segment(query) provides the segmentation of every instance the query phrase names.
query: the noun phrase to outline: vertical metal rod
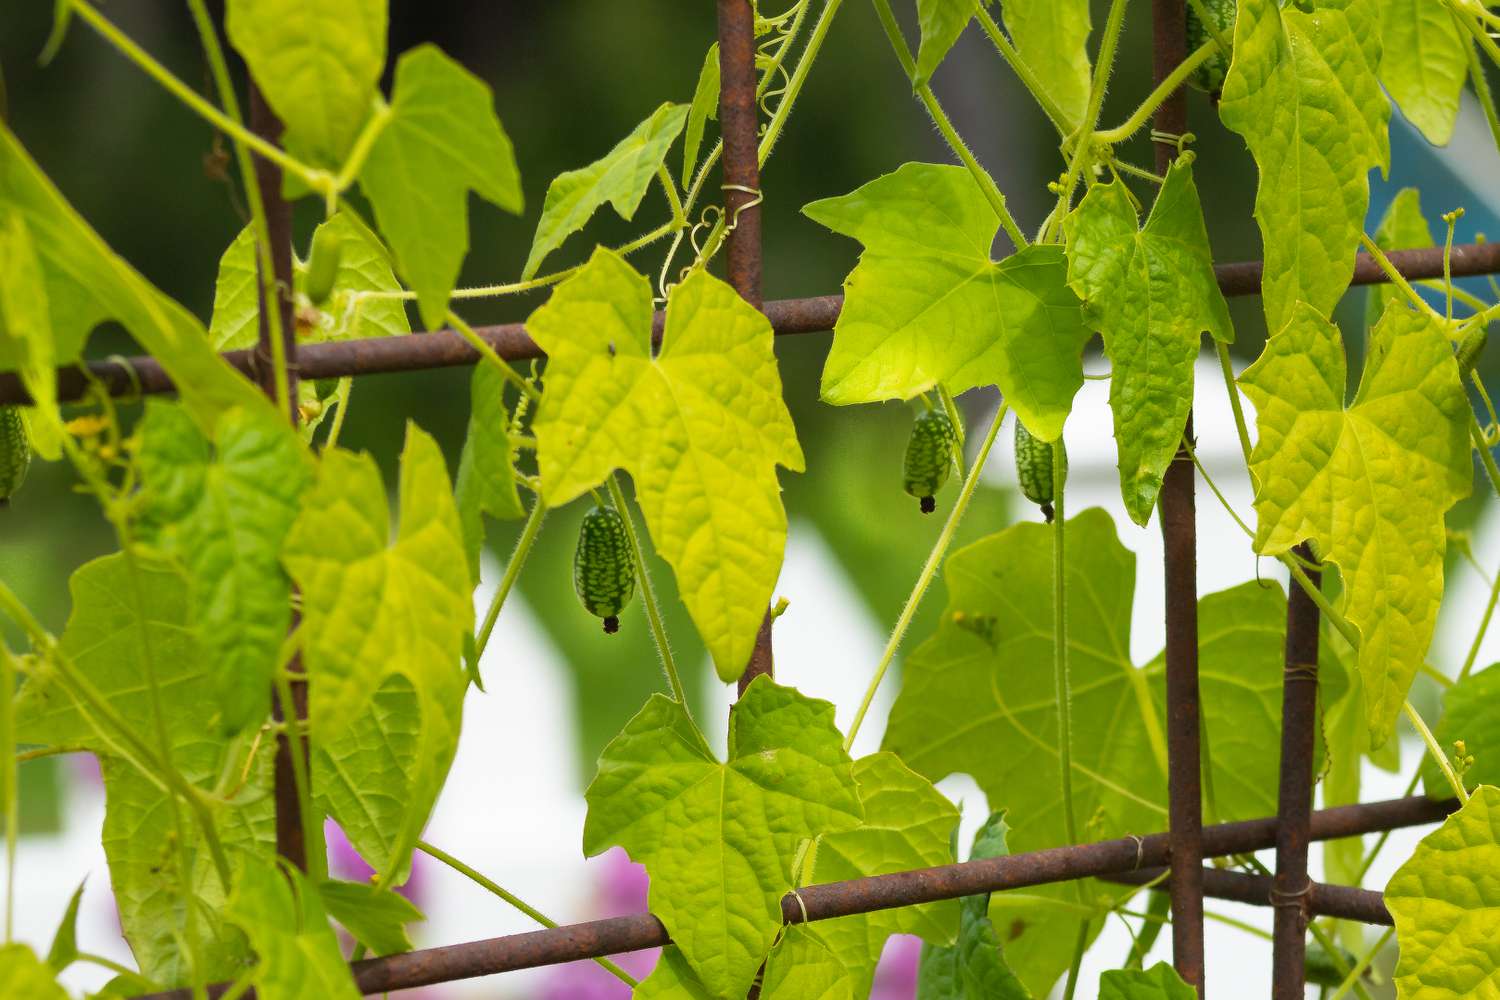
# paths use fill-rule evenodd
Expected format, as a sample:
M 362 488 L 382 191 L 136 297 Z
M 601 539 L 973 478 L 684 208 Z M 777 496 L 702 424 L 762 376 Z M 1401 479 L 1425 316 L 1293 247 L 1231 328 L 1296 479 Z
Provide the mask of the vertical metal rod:
M 754 11 L 750 0 L 717 0 L 717 28 L 720 58 L 719 118 L 723 137 L 723 186 L 727 226 L 726 241 L 727 271 L 730 284 L 749 303 L 763 312 L 761 212 L 760 208 L 758 103 L 756 97 L 755 37 Z M 772 617 L 769 608 L 758 633 L 752 656 L 737 685 L 741 695 L 756 676 L 773 674 Z
M 1305 955 L 1310 883 L 1307 866 L 1311 827 L 1314 742 L 1317 723 L 1319 632 L 1319 610 L 1310 595 L 1294 584 L 1288 598 L 1284 669 L 1276 865 L 1271 900 L 1274 910 L 1273 949 L 1273 1000 L 1303 1000 L 1305 993 Z M 1311 550 L 1303 544 L 1294 551 L 1311 561 Z M 1320 573 L 1308 573 L 1315 585 L 1320 581 Z
M 1203 996 L 1205 992 L 1203 929 L 1202 795 L 1196 575 L 1195 472 L 1186 449 L 1181 448 L 1165 474 L 1160 496 L 1160 514 L 1164 545 L 1167 713 L 1169 776 L 1169 822 L 1174 964 L 1179 974 Z M 1153 81 L 1162 81 L 1186 56 L 1184 0 L 1153 0 Z M 1156 110 L 1154 126 L 1167 135 L 1183 135 L 1187 127 L 1185 94 L 1180 88 Z M 1157 173 L 1165 173 L 1175 156 L 1176 147 L 1158 140 L 1154 146 Z M 1183 433 L 1190 440 L 1194 432 L 1191 413 Z
M 274 276 L 278 292 L 276 303 L 287 365 L 288 420 L 297 423 L 297 387 L 296 346 L 292 297 L 292 267 L 291 208 L 281 193 L 281 169 L 263 158 L 255 157 L 256 181 L 267 219 Z M 304 872 L 307 868 L 307 848 L 295 778 L 292 743 L 284 731 L 277 735 L 273 768 L 277 852 Z M 276 373 L 273 358 L 268 305 L 260 295 L 259 339 L 254 354 L 254 372 L 262 390 L 274 400 L 277 396 Z M 252 81 L 249 94 L 250 129 L 270 141 L 279 141 L 283 126 Z M 288 665 L 293 675 L 291 716 L 299 723 L 307 716 L 307 691 L 299 655 Z M 278 722 L 286 720 L 287 709 L 273 690 L 273 716 Z

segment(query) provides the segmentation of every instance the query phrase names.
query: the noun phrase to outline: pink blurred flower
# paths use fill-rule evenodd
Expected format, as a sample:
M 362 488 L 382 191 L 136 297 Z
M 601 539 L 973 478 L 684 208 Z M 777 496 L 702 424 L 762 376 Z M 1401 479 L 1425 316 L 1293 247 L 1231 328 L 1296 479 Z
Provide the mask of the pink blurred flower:
M 375 871 L 353 846 L 340 826 L 333 819 L 326 819 L 324 829 L 328 852 L 329 877 L 350 881 L 368 881 Z M 420 908 L 431 862 L 424 854 L 416 853 L 413 858 L 411 873 L 406 883 L 395 890 Z
M 887 942 L 878 965 L 870 1000 L 912 1000 L 916 988 L 921 945 L 921 939 L 910 935 L 893 935 Z
M 631 861 L 622 849 L 614 848 L 588 864 L 594 874 L 594 896 L 589 915 L 596 919 L 634 914 L 646 911 L 649 881 L 644 867 Z M 553 967 L 538 993 L 538 1000 L 629 1000 L 632 991 L 626 984 L 594 962 L 586 961 Z M 638 980 L 650 974 L 659 956 L 660 948 L 612 957 L 616 963 Z

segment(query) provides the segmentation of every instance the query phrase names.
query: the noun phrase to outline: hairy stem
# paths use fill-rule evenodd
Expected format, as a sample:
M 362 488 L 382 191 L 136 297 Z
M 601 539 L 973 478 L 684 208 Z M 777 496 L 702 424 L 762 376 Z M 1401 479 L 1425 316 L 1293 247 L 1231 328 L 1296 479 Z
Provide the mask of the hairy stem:
M 1441 770 L 1460 803 L 1467 803 L 1469 796 L 1446 756 L 1442 751 L 1430 729 L 1409 700 L 1403 703 L 1403 709 L 1408 719 L 1421 736 L 1429 754 Z
M 1127 140 L 1146 124 L 1156 110 L 1180 88 L 1191 74 L 1218 52 L 1216 42 L 1210 39 L 1193 52 L 1166 77 L 1157 86 L 1124 123 L 1112 129 L 1096 132 L 1093 137 L 1095 142 L 1113 145 Z
M 490 639 L 501 609 L 518 578 L 531 548 L 541 528 L 547 509 L 540 496 L 536 496 L 503 576 L 491 601 L 476 641 L 476 670 Z
M 1037 102 L 1062 137 L 1070 136 L 1076 127 L 1052 96 L 1049 90 L 1027 63 L 984 6 L 979 4 L 976 15 L 982 28 L 1003 60 L 1008 64 L 1026 89 Z

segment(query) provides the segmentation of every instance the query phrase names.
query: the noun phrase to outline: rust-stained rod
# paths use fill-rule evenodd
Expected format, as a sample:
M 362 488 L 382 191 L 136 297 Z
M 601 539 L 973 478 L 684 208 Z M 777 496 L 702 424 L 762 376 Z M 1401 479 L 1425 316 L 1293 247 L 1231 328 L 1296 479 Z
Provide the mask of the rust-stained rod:
M 297 358 L 301 378 L 310 379 L 393 373 L 474 365 L 480 355 L 454 331 L 442 330 L 397 337 L 372 338 L 300 345 Z M 116 396 L 165 394 L 175 390 L 171 381 L 155 358 L 137 357 L 87 362 L 89 373 Z M 767 301 L 764 310 L 778 336 L 817 333 L 832 329 L 842 309 L 843 295 Z M 520 322 L 475 328 L 487 344 L 506 360 L 527 360 L 543 356 Z M 1500 242 L 1453 246 L 1452 273 L 1456 278 L 1500 272 Z M 1442 248 L 1419 248 L 1387 252 L 1399 273 L 1411 280 L 1442 278 Z M 1253 260 L 1215 266 L 1221 290 L 1228 296 L 1254 295 L 1259 292 L 1263 264 Z M 58 369 L 58 398 L 65 403 L 83 398 L 90 382 L 76 365 Z M 1390 279 L 1367 254 L 1358 255 L 1352 285 L 1384 284 Z M 14 373 L 0 372 L 0 405 L 32 402 Z M 252 377 L 257 369 L 250 350 L 228 351 L 222 356 L 230 366 Z M 657 312 L 654 329 L 659 341 L 664 317 Z
M 1312 882 L 1308 881 L 1302 897 L 1309 914 L 1351 920 L 1373 925 L 1391 926 L 1392 919 L 1380 892 L 1355 887 Z M 1204 893 L 1209 897 L 1260 906 L 1277 906 L 1273 877 L 1205 867 L 1203 874 Z M 1106 881 L 1135 885 L 1143 885 L 1154 882 L 1168 872 L 1166 868 L 1152 868 L 1134 872 L 1103 876 Z
M 1128 837 L 806 887 L 782 900 L 782 917 L 788 923 L 821 920 L 966 896 L 1094 877 L 1124 876 L 1167 865 L 1170 851 L 1167 833 L 1157 833 L 1138 838 Z M 353 963 L 356 980 L 363 993 L 372 994 L 646 949 L 670 943 L 666 928 L 651 914 L 638 914 L 404 953 Z M 1311 840 L 1336 839 L 1438 822 L 1458 807 L 1456 801 L 1416 797 L 1336 807 L 1311 813 Z M 1202 842 L 1207 856 L 1243 854 L 1275 846 L 1277 819 L 1270 817 L 1205 827 Z M 152 995 L 142 1000 L 188 1000 L 191 991 L 180 990 Z M 1343 887 L 1327 886 L 1320 890 L 1338 894 Z
M 1288 599 L 1284 666 L 1276 866 L 1270 897 L 1275 907 L 1273 926 L 1273 1000 L 1304 1000 L 1306 984 L 1305 961 L 1307 924 L 1311 913 L 1311 882 L 1307 869 L 1313 789 L 1314 736 L 1318 730 L 1317 702 L 1320 611 L 1310 596 L 1300 587 L 1293 587 Z M 1314 556 L 1305 543 L 1296 547 L 1296 552 L 1310 562 Z M 1308 573 L 1314 585 L 1320 583 L 1320 573 Z
M 1195 481 L 1193 463 L 1184 443 L 1165 472 L 1159 496 L 1160 525 L 1164 543 L 1166 720 L 1168 760 L 1168 821 L 1171 844 L 1169 892 L 1172 916 L 1173 963 L 1178 973 L 1201 997 L 1205 995 L 1202 782 L 1196 571 Z M 1187 55 L 1184 0 L 1153 0 L 1153 81 L 1159 85 Z M 1176 137 L 1187 133 L 1186 92 L 1180 87 L 1159 106 L 1154 117 L 1154 132 Z M 1158 139 L 1154 143 L 1156 172 L 1165 176 L 1177 154 L 1176 144 Z M 1184 442 L 1193 439 L 1193 417 L 1190 409 L 1184 426 Z
M 755 32 L 755 12 L 751 0 L 717 0 L 717 28 L 720 68 L 719 118 L 723 140 L 722 164 L 726 227 L 726 270 L 728 281 L 741 297 L 758 310 L 764 310 L 759 165 L 759 132 Z M 767 609 L 748 662 L 736 686 L 740 695 L 757 676 L 773 675 L 772 612 Z
M 289 408 L 288 419 L 297 424 L 298 348 L 293 317 L 291 207 L 282 194 L 282 170 L 258 155 L 253 159 L 256 183 L 265 214 L 276 289 L 275 305 L 266 302 L 263 284 L 259 295 L 258 343 L 252 354 L 257 383 L 274 402 L 278 394 L 269 309 L 276 308 L 286 363 L 285 390 Z M 283 726 L 276 737 L 273 765 L 276 852 L 299 869 L 307 871 L 307 847 L 297 786 L 293 744 Z M 307 690 L 299 655 L 287 666 L 294 676 L 288 687 L 293 705 L 285 705 L 276 691 L 271 692 L 273 717 L 280 723 L 289 714 L 300 723 L 307 715 Z M 279 141 L 283 126 L 252 81 L 249 88 L 249 115 L 252 131 L 273 143 Z M 302 771 L 311 774 L 304 745 Z

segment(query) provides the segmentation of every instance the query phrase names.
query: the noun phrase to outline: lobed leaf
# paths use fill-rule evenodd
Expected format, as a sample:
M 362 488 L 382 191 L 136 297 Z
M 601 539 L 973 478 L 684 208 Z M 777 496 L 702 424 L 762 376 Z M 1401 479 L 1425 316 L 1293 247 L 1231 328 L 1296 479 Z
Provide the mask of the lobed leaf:
M 403 54 L 397 63 L 390 117 L 371 148 L 359 179 L 373 207 L 376 220 L 394 254 L 398 270 L 417 294 L 419 315 L 429 329 L 442 324 L 468 248 L 467 196 L 470 191 L 513 215 L 523 209 L 523 196 L 513 148 L 494 110 L 490 87 L 432 45 L 421 45 Z
M 808 217 L 865 245 L 859 263 L 845 282 L 846 298 L 822 377 L 823 400 L 840 404 L 910 398 L 943 383 L 954 394 L 980 385 L 997 385 L 1026 425 L 1039 439 L 1056 440 L 1082 380 L 1081 350 L 1090 336 L 1079 300 L 1068 285 L 1066 264 L 1061 247 L 1035 244 L 997 263 L 989 258 L 999 221 L 971 175 L 961 167 L 910 163 L 844 196 L 813 202 L 802 209 Z
M 781 567 L 787 528 L 775 466 L 801 471 L 804 460 L 782 396 L 769 322 L 725 284 L 700 269 L 674 288 L 668 301 L 662 349 L 653 355 L 651 335 L 653 310 L 650 283 L 613 252 L 602 248 L 527 320 L 527 329 L 548 355 L 544 394 L 534 422 L 544 501 L 558 507 L 601 483 L 617 467 L 629 471 L 656 550 L 672 565 L 683 601 L 709 649 L 721 680 L 734 680 L 744 671 Z
M 1338 567 L 1345 583 L 1338 608 L 1362 634 L 1357 663 L 1363 679 L 1371 746 L 1379 747 L 1387 738 L 1430 644 L 1442 595 L 1446 510 L 1469 492 L 1472 470 L 1467 426 L 1469 414 L 1452 351 L 1439 320 L 1393 302 L 1371 332 L 1365 371 L 1352 404 L 1345 409 L 1346 362 L 1339 330 L 1305 303 L 1299 303 L 1291 321 L 1271 337 L 1260 359 L 1240 376 L 1240 384 L 1256 407 L 1259 437 L 1250 466 L 1258 483 L 1256 552 L 1275 556 L 1311 539 L 1320 557 Z
M 609 202 L 622 219 L 631 220 L 651 183 L 663 165 L 669 149 L 689 118 L 690 108 L 681 104 L 664 103 L 604 156 L 585 167 L 560 174 L 549 184 L 541 216 L 522 275 L 523 281 L 534 276 L 544 259 L 572 233 L 581 229 L 599 208 Z M 695 93 L 694 108 L 699 107 L 699 95 Z M 706 86 L 700 79 L 699 92 Z
M 339 170 L 371 112 L 386 59 L 387 4 L 384 0 L 324 0 L 311 4 L 285 0 L 227 0 L 226 31 L 231 42 L 245 60 L 261 92 L 286 127 L 285 144 L 289 152 L 312 165 L 335 171 Z
M 1349 284 L 1368 202 L 1368 170 L 1389 168 L 1388 103 L 1375 74 L 1381 56 L 1379 0 L 1319 0 L 1311 11 L 1269 0 L 1242 0 L 1235 24 L 1234 56 L 1218 108 L 1225 125 L 1245 138 L 1260 170 L 1255 212 L 1264 242 L 1263 300 L 1269 330 L 1280 330 L 1293 316 L 1298 301 L 1327 316 Z
M 455 752 L 466 683 L 462 663 L 465 640 L 472 625 L 471 586 L 460 521 L 442 455 L 432 437 L 410 424 L 401 462 L 399 493 L 401 520 L 393 541 L 383 481 L 372 457 L 337 449 L 324 455 L 316 483 L 286 541 L 281 558 L 303 595 L 303 652 L 310 683 L 309 717 L 316 754 L 314 783 L 356 847 L 369 857 L 384 886 L 404 879 L 413 846 L 431 810 Z M 368 799 L 377 796 L 394 805 L 389 818 L 365 808 Z M 347 795 L 327 776 L 332 770 L 348 787 Z
M 278 563 L 281 547 L 312 477 L 311 461 L 293 429 L 269 410 L 234 410 L 221 417 L 212 439 L 206 437 L 182 407 L 154 400 L 147 403 L 138 457 L 143 484 L 139 510 L 141 536 L 187 569 L 192 591 L 193 616 L 200 628 L 200 649 L 207 658 L 218 695 L 219 725 L 229 733 L 264 720 L 282 642 L 291 623 L 291 585 Z
M 363 882 L 324 880 L 317 885 L 318 898 L 327 914 L 346 928 L 353 937 L 377 955 L 387 955 L 410 951 L 413 946 L 404 925 L 426 919 L 421 911 L 406 898 L 392 891 Z
M 1102 335 L 1112 366 L 1110 398 L 1118 450 L 1121 491 L 1127 511 L 1137 524 L 1145 525 L 1152 514 L 1165 472 L 1180 446 L 1193 398 L 1193 369 L 1204 331 L 1227 344 L 1234 336 L 1227 305 L 1217 283 L 1190 159 L 1180 159 L 1171 166 L 1144 226 L 1138 230 L 1135 202 L 1121 180 L 1095 185 L 1064 222 L 1068 248 L 1069 281 L 1085 302 L 1085 314 Z
M 858 825 L 863 814 L 851 764 L 833 720 L 833 706 L 758 677 L 731 710 L 728 758 L 722 763 L 710 752 L 681 705 L 657 693 L 602 753 L 597 774 L 588 788 L 584 851 L 592 856 L 618 844 L 650 872 L 650 910 L 664 922 L 687 965 L 713 996 L 740 996 L 748 990 L 782 926 L 780 898 L 794 886 L 794 859 L 802 841 Z
M 1419 843 L 1411 857 L 1394 873 L 1383 894 L 1395 924 L 1400 956 L 1393 977 L 1401 1000 L 1452 1000 L 1493 994 L 1500 986 L 1500 906 L 1492 874 L 1500 863 L 1500 789 L 1486 784 L 1475 791 L 1469 802 Z

